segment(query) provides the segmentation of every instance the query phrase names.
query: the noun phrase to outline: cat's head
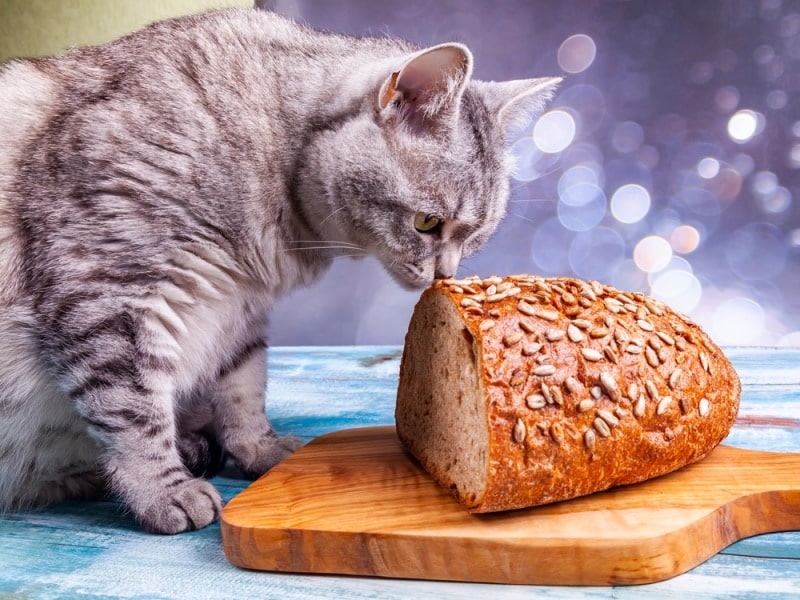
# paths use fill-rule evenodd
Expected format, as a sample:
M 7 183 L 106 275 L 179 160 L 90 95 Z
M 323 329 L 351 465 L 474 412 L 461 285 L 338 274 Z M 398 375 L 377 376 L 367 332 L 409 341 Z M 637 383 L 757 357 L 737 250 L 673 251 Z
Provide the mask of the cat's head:
M 350 102 L 356 108 L 338 120 L 323 123 L 308 149 L 299 178 L 306 220 L 322 241 L 355 244 L 379 259 L 396 281 L 408 288 L 426 286 L 436 277 L 454 277 L 461 259 L 480 249 L 506 214 L 511 163 L 506 145 L 506 130 L 518 119 L 541 109 L 559 81 L 556 77 L 496 83 L 471 80 L 472 57 L 465 45 L 446 44 L 419 51 L 373 69 L 378 78 L 363 97 Z

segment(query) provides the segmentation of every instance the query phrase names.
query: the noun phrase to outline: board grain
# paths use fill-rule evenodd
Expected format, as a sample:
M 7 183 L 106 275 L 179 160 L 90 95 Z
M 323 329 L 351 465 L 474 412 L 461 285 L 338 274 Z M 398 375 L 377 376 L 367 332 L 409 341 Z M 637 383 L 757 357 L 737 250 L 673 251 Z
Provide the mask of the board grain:
M 762 533 L 800 529 L 800 454 L 762 452 L 719 446 L 704 460 L 654 480 L 551 505 L 502 513 L 475 515 L 468 513 L 437 485 L 402 448 L 392 426 L 343 430 L 319 437 L 252 484 L 228 503 L 222 513 L 222 539 L 227 560 L 246 569 L 518 584 L 623 585 L 661 581 L 693 568 L 736 540 Z

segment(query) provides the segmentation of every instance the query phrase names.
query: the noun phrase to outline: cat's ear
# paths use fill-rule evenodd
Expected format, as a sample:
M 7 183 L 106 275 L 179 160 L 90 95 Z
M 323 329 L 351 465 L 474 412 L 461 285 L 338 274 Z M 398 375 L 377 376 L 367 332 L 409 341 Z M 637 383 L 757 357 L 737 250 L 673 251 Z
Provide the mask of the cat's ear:
M 470 78 L 472 70 L 472 54 L 466 46 L 455 43 L 449 43 L 432 47 L 413 54 L 406 60 L 398 70 L 392 72 L 380 88 L 378 99 L 378 110 L 396 112 L 407 126 L 416 131 L 434 129 L 443 122 L 454 117 L 457 112 L 461 95 Z
M 563 79 L 559 77 L 546 77 L 540 78 L 499 82 L 472 81 L 471 86 L 480 92 L 487 107 L 501 127 L 505 130 L 529 118 L 531 114 L 541 112 L 547 102 L 554 94 L 557 86 Z

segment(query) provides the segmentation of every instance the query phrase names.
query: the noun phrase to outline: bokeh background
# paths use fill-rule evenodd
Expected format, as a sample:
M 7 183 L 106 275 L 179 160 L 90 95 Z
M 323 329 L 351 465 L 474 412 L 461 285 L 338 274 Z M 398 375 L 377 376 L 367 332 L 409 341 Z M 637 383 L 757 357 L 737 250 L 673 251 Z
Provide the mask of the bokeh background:
M 508 217 L 482 253 L 464 261 L 458 275 L 526 273 L 573 275 L 655 295 L 700 322 L 719 343 L 729 345 L 800 345 L 800 15 L 798 0 L 527 0 L 257 0 L 258 7 L 276 11 L 316 27 L 354 35 L 400 36 L 422 45 L 460 40 L 475 53 L 475 77 L 494 80 L 552 75 L 567 75 L 554 101 L 540 117 L 510 135 L 509 145 L 518 160 Z M 399 289 L 374 261 L 341 258 L 316 286 L 295 292 L 273 310 L 270 341 L 276 345 L 401 344 L 418 294 Z M 229 4 L 252 5 L 252 0 L 0 0 L 0 57 L 58 52 L 72 45 L 101 42 L 160 18 Z
M 705 326 L 716 341 L 728 345 L 800 345 L 800 2 L 785 0 L 559 0 L 406 0 L 397 3 L 368 0 L 278 0 L 259 4 L 317 27 L 344 33 L 400 36 L 425 46 L 451 40 L 465 42 L 475 54 L 475 77 L 494 80 L 562 74 L 568 76 L 551 106 L 538 120 L 514 133 L 509 141 L 518 161 L 509 216 L 484 250 L 463 263 L 458 275 L 527 272 L 548 275 L 573 275 L 655 295 Z M 401 344 L 417 294 L 401 291 L 372 260 L 339 259 L 320 284 L 287 297 L 273 312 L 272 344 Z

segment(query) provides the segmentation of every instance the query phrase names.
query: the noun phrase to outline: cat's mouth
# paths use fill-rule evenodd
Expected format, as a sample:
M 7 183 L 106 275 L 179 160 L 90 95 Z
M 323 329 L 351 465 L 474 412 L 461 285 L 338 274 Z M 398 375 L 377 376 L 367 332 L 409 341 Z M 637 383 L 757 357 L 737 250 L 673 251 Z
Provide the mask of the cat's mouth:
M 427 269 L 412 263 L 396 263 L 385 265 L 387 270 L 394 280 L 403 288 L 410 291 L 421 289 L 430 285 L 434 278 L 433 273 L 433 269 Z

